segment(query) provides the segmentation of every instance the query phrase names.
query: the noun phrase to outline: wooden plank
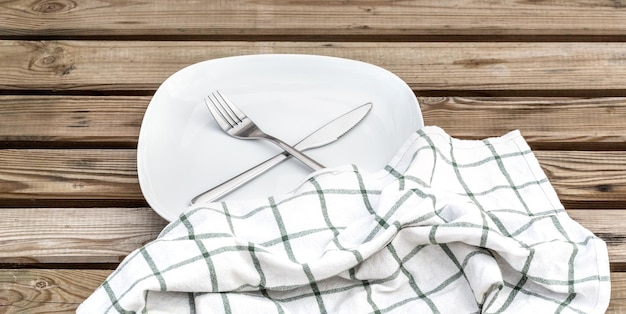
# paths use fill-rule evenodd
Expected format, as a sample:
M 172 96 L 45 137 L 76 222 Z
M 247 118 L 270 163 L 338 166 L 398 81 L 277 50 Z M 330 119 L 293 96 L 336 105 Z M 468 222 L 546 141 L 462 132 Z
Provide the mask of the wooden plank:
M 49 201 L 63 201 L 66 206 L 86 207 L 77 204 L 88 201 L 89 206 L 104 207 L 119 202 L 123 204 L 145 204 L 139 187 L 136 170 L 136 151 L 123 149 L 100 150 L 22 149 L 0 150 L 0 207 L 23 206 L 43 206 Z M 562 201 L 569 208 L 592 208 L 596 207 L 611 208 L 623 208 L 626 204 L 626 155 L 620 151 L 536 151 L 535 154 Z M 53 202 L 51 206 L 59 202 Z
M 22 199 L 26 200 L 41 199 L 79 200 L 90 199 L 100 200 L 105 199 L 125 200 L 141 198 L 141 193 L 137 178 L 136 163 L 136 150 L 21 150 L 0 150 L 0 206 L 5 205 L 11 199 Z
M 1 269 L 0 274 L 0 306 L 8 313 L 26 312 L 31 313 L 54 312 L 73 313 L 80 303 L 85 300 L 112 271 L 108 270 L 50 270 L 28 269 Z M 611 276 L 612 284 L 611 299 L 607 313 L 624 313 L 626 309 L 626 273 L 614 272 Z
M 0 312 L 5 313 L 74 313 L 79 304 L 85 300 L 106 278 L 113 271 L 109 270 L 73 270 L 59 269 L 55 270 L 35 269 L 0 269 Z
M 573 150 L 588 149 L 613 150 L 626 150 L 626 98 L 553 98 L 548 97 L 538 98 L 516 97 L 418 97 L 426 125 L 436 125 L 441 127 L 454 137 L 476 139 L 499 136 L 513 129 L 519 129 L 524 137 L 534 149 L 569 149 Z
M 626 154 L 622 151 L 609 152 L 603 151 L 536 151 L 535 154 L 547 176 L 550 180 L 563 203 L 569 208 L 580 208 L 586 204 L 596 203 L 606 207 L 617 206 L 626 206 Z
M 501 135 L 514 129 L 519 129 L 533 149 L 608 150 L 626 150 L 626 97 L 604 98 L 560 98 L 548 97 L 538 98 L 516 97 L 418 97 L 426 125 L 438 125 L 455 137 L 477 139 Z M 136 148 L 142 117 L 152 96 L 102 96 L 6 95 L 0 97 L 0 147 L 11 148 L 73 147 L 86 148 L 101 147 Z
M 0 264 L 19 263 L 23 264 L 54 263 L 76 264 L 81 263 L 117 263 L 132 251 L 155 239 L 167 223 L 149 208 L 3 208 L 0 223 Z M 610 260 L 615 270 L 626 271 L 626 232 L 622 225 L 626 218 L 626 211 L 620 210 L 581 209 L 577 210 L 569 209 L 568 214 L 580 224 L 607 242 Z
M 622 91 L 626 75 L 626 43 L 559 42 L 527 43 L 495 42 L 491 43 L 451 42 L 424 43 L 420 42 L 343 42 L 339 43 L 321 42 L 242 42 L 238 41 L 216 42 L 106 41 L 20 41 L 6 40 L 0 42 L 0 90 L 49 90 L 126 91 L 151 93 L 170 75 L 188 65 L 209 59 L 244 54 L 279 53 L 317 54 L 355 59 L 384 67 L 396 74 L 418 93 L 433 91 L 481 91 L 486 94 L 490 91 L 516 91 L 559 92 L 566 95 L 594 92 L 602 94 Z
M 41 147 L 52 142 L 71 147 L 82 146 L 100 146 L 104 145 L 129 148 L 136 147 L 138 135 L 144 112 L 148 104 L 150 97 L 132 96 L 110 96 L 106 97 L 92 96 L 46 96 L 0 96 L 0 145 L 27 145 Z
M 450 1 L 382 1 L 360 0 L 346 2 L 294 1 L 286 2 L 241 0 L 219 1 L 187 1 L 166 2 L 117 1 L 113 3 L 96 1 L 55 1 L 40 0 L 32 2 L 14 1 L 3 2 L 0 11 L 3 18 L 0 22 L 0 35 L 25 36 L 83 36 L 88 35 L 123 36 L 136 35 L 153 36 L 157 35 L 196 36 L 220 35 L 257 37 L 265 35 L 332 36 L 356 35 L 361 36 L 385 36 L 386 41 L 397 36 L 436 35 L 473 35 L 477 36 L 504 35 L 623 35 L 626 30 L 626 15 L 621 1 L 525 1 L 512 3 L 507 1 L 454 0 Z
M 2 210 L 2 220 L 0 224 L 0 263 L 19 263 L 23 264 L 46 263 L 117 263 L 134 250 L 155 239 L 167 223 L 149 208 L 21 208 L 13 209 L 7 208 Z

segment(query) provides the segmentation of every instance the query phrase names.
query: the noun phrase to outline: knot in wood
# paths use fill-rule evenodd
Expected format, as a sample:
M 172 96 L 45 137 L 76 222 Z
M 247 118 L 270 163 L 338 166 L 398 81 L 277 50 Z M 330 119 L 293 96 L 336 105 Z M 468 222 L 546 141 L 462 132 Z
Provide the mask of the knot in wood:
M 37 3 L 33 6 L 33 11 L 40 13 L 49 14 L 60 13 L 69 11 L 77 6 L 77 2 L 66 0 L 44 0 Z
M 42 63 L 45 64 L 52 64 L 56 62 L 56 58 L 53 56 L 44 56 L 46 57 L 42 58 Z
M 56 42 L 42 42 L 35 46 L 35 50 L 33 53 L 29 66 L 29 70 L 40 72 L 52 72 L 58 75 L 63 76 L 68 74 L 75 69 L 73 57 L 70 53 Z
M 43 279 L 39 279 L 35 281 L 33 285 L 34 285 L 35 288 L 40 289 L 44 289 L 48 287 L 49 287 L 49 283 L 45 280 Z
M 606 193 L 607 192 L 612 192 L 613 188 L 610 184 L 599 184 L 601 185 L 597 185 L 596 189 L 600 192 Z
M 445 104 L 448 100 L 448 98 L 446 97 L 418 97 L 418 101 L 423 104 L 426 105 L 432 105 Z

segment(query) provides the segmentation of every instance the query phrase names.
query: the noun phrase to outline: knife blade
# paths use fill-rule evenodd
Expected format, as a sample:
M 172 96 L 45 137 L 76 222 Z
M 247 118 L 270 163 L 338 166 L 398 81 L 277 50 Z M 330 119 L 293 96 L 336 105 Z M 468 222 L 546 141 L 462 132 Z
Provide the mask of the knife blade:
M 325 124 L 296 144 L 294 148 L 301 151 L 320 147 L 332 143 L 347 133 L 362 121 L 366 117 L 373 107 L 372 103 L 368 102 L 344 114 Z M 201 202 L 211 202 L 221 198 L 248 182 L 259 176 L 292 156 L 286 152 L 283 152 L 236 176 L 198 195 L 191 200 L 191 205 Z

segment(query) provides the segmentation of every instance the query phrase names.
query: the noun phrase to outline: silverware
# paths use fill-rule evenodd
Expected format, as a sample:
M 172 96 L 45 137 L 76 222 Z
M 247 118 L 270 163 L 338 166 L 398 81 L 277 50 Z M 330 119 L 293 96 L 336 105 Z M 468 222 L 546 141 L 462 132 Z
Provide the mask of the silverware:
M 241 139 L 262 139 L 267 140 L 277 145 L 312 169 L 317 170 L 324 169 L 323 165 L 295 149 L 291 146 L 279 139 L 264 132 L 233 103 L 217 90 L 209 96 L 205 101 L 211 113 L 222 130 L 232 136 Z
M 315 148 L 329 144 L 337 140 L 353 128 L 371 111 L 372 103 L 366 103 L 346 113 L 327 123 L 296 144 L 294 148 L 303 151 L 309 149 Z M 292 156 L 285 152 L 279 154 L 215 187 L 198 195 L 191 200 L 191 205 L 201 202 L 211 202 L 217 200 L 264 173 Z

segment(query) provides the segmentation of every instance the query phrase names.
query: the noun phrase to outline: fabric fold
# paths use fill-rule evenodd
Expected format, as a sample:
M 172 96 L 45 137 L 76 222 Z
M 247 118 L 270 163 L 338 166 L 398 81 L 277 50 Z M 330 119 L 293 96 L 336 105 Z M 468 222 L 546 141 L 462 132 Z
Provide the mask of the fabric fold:
M 352 164 L 315 172 L 292 192 L 261 199 L 201 204 L 192 207 L 165 228 L 156 240 L 130 254 L 117 269 L 79 308 L 78 313 L 120 312 L 267 313 L 385 313 L 389 312 L 484 313 L 603 313 L 608 306 L 610 291 L 608 255 L 605 243 L 569 217 L 520 132 L 515 131 L 501 137 L 475 141 L 453 139 L 438 127 L 425 127 L 414 134 L 383 170 L 369 173 Z

